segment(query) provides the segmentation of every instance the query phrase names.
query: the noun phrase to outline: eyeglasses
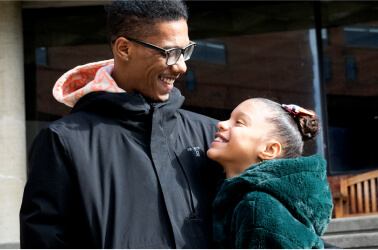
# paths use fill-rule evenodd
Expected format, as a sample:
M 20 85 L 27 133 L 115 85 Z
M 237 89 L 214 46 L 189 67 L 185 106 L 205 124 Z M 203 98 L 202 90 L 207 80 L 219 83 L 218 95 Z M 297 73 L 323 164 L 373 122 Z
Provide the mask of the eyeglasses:
M 183 55 L 184 61 L 185 61 L 189 60 L 193 52 L 196 45 L 197 44 L 191 41 L 189 42 L 191 43 L 183 48 L 174 48 L 166 50 L 157 46 L 135 39 L 134 39 L 126 37 L 125 38 L 131 41 L 133 41 L 141 45 L 161 52 L 165 54 L 166 58 L 166 65 L 170 66 L 171 65 L 175 64 L 179 59 L 181 55 L 182 53 Z

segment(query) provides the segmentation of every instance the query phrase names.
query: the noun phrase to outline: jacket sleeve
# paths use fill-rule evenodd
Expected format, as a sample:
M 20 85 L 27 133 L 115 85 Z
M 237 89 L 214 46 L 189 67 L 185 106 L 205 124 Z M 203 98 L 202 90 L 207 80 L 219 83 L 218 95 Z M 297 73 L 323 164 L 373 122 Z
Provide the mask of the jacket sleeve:
M 232 232 L 236 248 L 263 249 L 281 249 L 279 248 L 293 249 L 324 248 L 322 241 L 314 232 L 305 226 L 292 216 L 290 212 L 275 198 L 265 193 L 257 192 L 257 195 L 253 195 L 253 198 L 249 197 L 247 200 L 243 200 L 235 209 L 232 224 Z
M 77 235 L 81 235 L 85 237 L 81 228 L 82 224 L 78 218 L 81 210 L 78 201 L 77 186 L 73 180 L 72 169 L 70 172 L 70 162 L 61 141 L 56 133 L 46 128 L 40 132 L 33 144 L 29 154 L 29 162 L 30 174 L 24 192 L 20 213 L 20 240 L 21 248 L 79 248 Z

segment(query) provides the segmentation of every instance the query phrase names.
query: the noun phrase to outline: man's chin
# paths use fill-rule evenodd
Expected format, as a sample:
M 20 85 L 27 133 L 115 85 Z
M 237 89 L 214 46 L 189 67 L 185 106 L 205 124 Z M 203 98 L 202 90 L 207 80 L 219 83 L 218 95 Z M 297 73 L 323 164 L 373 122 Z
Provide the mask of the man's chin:
M 169 99 L 169 93 L 166 94 L 157 96 L 155 100 L 158 101 L 165 101 Z
M 147 97 L 154 101 L 159 102 L 159 101 L 161 102 L 165 101 L 169 99 L 169 94 L 167 94 L 165 95 L 164 95 L 151 96 Z

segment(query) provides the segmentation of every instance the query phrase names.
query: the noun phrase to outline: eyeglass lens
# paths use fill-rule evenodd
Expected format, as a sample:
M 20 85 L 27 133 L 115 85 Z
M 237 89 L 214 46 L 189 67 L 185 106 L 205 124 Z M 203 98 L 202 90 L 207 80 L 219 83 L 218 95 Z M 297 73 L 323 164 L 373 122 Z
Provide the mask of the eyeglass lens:
M 175 49 L 174 49 L 170 51 L 169 50 L 169 55 L 167 60 L 167 64 L 170 65 L 172 65 L 176 63 L 181 55 L 181 51 L 183 51 L 179 48 Z M 186 61 L 190 59 L 191 55 L 193 52 L 195 46 L 193 45 L 186 47 L 183 53 L 184 59 L 184 61 Z

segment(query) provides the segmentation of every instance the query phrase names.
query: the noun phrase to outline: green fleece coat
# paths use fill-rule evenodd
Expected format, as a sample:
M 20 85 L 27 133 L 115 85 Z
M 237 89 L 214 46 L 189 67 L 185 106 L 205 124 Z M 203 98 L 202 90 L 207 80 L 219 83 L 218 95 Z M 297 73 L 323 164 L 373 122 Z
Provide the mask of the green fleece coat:
M 216 248 L 299 248 L 303 249 L 318 248 L 325 248 L 320 237 L 325 231 L 330 221 L 333 204 L 326 173 L 326 162 L 319 154 L 309 157 L 303 157 L 295 159 L 281 159 L 265 161 L 251 166 L 242 174 L 226 180 L 222 183 L 213 204 L 213 223 L 214 243 Z

